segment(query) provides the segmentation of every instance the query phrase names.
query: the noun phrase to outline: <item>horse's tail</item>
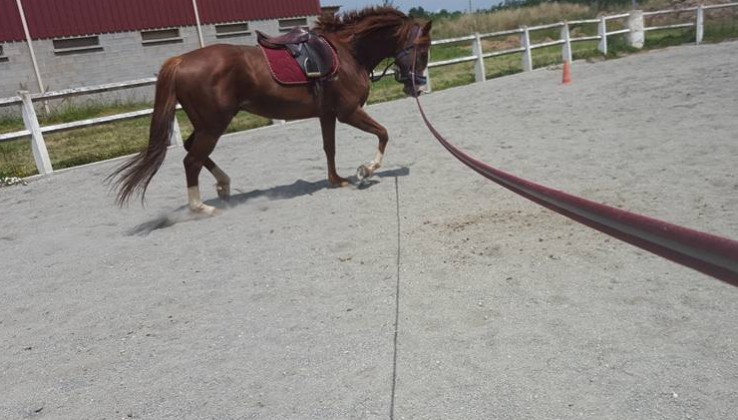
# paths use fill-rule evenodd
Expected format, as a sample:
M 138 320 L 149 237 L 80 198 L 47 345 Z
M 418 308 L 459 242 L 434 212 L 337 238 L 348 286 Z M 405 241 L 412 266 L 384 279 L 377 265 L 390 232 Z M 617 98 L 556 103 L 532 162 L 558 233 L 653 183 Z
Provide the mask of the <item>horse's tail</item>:
M 177 100 L 175 90 L 175 76 L 178 65 L 182 62 L 182 57 L 174 57 L 167 60 L 163 65 L 159 73 L 156 85 L 154 108 L 151 121 L 148 147 L 122 165 L 109 176 L 108 181 L 116 178 L 112 187 L 118 191 L 116 202 L 121 206 L 127 203 L 135 193 L 139 193 L 143 204 L 145 192 L 151 180 L 158 170 L 165 158 L 173 128 L 173 124 Z

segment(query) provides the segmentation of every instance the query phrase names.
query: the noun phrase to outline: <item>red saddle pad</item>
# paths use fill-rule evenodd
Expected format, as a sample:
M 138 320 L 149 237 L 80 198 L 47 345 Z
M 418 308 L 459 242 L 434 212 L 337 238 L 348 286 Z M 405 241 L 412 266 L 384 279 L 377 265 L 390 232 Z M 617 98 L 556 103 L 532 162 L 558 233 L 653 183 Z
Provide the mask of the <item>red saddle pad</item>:
M 297 62 L 288 50 L 284 49 L 270 49 L 266 48 L 259 46 L 263 53 L 270 69 L 273 78 L 279 83 L 285 85 L 307 85 L 310 81 L 299 66 Z M 330 72 L 326 77 L 332 76 L 337 72 L 338 66 L 338 60 L 336 52 L 331 46 L 333 53 L 333 61 Z M 327 41 L 323 40 L 322 41 L 327 43 Z

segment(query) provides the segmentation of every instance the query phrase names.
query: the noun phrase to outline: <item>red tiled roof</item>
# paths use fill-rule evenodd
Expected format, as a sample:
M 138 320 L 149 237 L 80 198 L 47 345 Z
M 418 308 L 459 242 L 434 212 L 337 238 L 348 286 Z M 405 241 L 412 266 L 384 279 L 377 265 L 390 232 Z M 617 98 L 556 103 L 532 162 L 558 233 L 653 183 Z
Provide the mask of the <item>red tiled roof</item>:
M 192 0 L 21 0 L 23 5 L 32 39 L 42 39 L 182 26 L 194 25 L 195 21 Z M 320 14 L 320 0 L 197 0 L 201 23 L 206 24 L 303 16 L 312 16 Z M 19 14 L 15 0 L 0 0 L 0 41 L 20 41 L 25 39 Z

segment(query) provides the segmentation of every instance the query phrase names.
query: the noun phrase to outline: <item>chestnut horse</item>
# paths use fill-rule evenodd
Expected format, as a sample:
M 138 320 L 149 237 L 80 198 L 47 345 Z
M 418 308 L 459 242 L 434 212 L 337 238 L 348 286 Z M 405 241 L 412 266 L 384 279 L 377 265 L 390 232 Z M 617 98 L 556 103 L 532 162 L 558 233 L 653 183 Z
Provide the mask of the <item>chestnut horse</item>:
M 348 180 L 338 175 L 335 164 L 335 128 L 337 120 L 378 136 L 378 148 L 375 158 L 369 164 L 360 166 L 357 175 L 361 178 L 370 176 L 381 166 L 388 140 L 387 130 L 371 118 L 362 108 L 367 100 L 370 88 L 370 73 L 382 60 L 394 58 L 396 69 L 395 78 L 402 83 L 406 94 L 417 96 L 425 82 L 422 73 L 427 68 L 431 23 L 418 23 L 393 7 L 377 7 L 336 15 L 328 14 L 320 17 L 313 29 L 335 48 L 340 64 L 336 74 L 328 80 L 314 81 L 312 86 L 282 86 L 274 80 L 262 52 L 256 46 L 213 45 L 171 58 L 164 63 L 158 76 L 148 147 L 118 168 L 109 178 L 117 178 L 113 185 L 118 190 L 117 203 L 124 204 L 136 193 L 140 193 L 142 200 L 148 185 L 164 160 L 172 129 L 176 103 L 180 103 L 195 129 L 184 144 L 187 153 L 184 159 L 189 208 L 194 212 L 212 215 L 216 209 L 201 202 L 198 180 L 203 165 L 215 177 L 218 196 L 228 200 L 230 193 L 230 178 L 209 156 L 233 117 L 241 110 L 269 118 L 290 120 L 318 117 L 320 121 L 330 187 L 348 186 Z

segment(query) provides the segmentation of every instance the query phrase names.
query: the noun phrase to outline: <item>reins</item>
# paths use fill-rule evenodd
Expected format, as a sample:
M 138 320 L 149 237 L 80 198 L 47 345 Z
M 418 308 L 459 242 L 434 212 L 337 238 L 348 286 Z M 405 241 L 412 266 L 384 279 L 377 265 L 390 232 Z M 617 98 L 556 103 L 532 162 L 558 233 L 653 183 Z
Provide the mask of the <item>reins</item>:
M 374 74 L 374 70 L 371 71 L 369 76 L 372 83 L 377 82 L 383 78 L 386 74 L 389 69 L 392 65 L 396 64 L 396 60 L 397 59 L 393 60 L 386 66 L 384 70 L 380 76 L 375 76 Z
M 738 287 L 738 241 L 698 231 L 591 201 L 523 179 L 494 168 L 469 156 L 451 143 L 435 129 L 427 117 L 421 105 L 413 76 L 413 90 L 419 111 L 427 127 L 440 144 L 462 163 L 486 178 L 536 203 L 576 221 L 604 233 L 675 262 L 696 270 L 732 285 Z M 414 51 L 412 73 L 415 74 L 415 53 Z

